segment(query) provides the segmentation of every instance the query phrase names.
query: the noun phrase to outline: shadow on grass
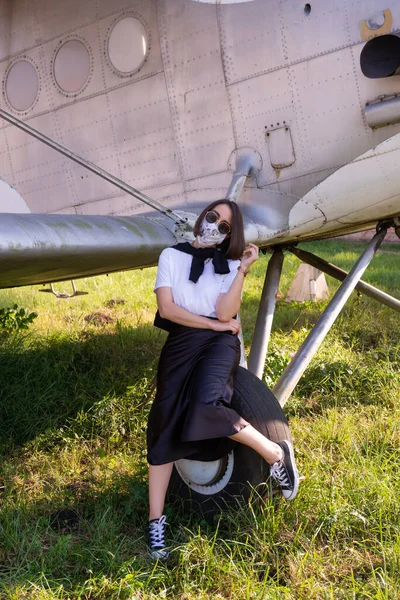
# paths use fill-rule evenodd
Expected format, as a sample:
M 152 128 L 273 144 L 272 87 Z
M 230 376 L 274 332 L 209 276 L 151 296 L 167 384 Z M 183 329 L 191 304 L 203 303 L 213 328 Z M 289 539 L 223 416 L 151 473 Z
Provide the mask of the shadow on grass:
M 139 572 L 151 569 L 146 553 L 146 544 L 144 528 L 147 518 L 147 486 L 139 469 L 139 474 L 134 477 L 115 472 L 101 492 L 94 485 L 82 486 L 79 490 L 68 485 L 61 492 L 63 499 L 44 499 L 17 507 L 12 501 L 8 501 L 9 507 L 3 510 L 0 519 L 0 529 L 2 540 L 0 552 L 0 596 L 2 590 L 25 589 L 37 585 L 57 589 L 61 585 L 69 592 L 91 579 L 101 582 L 102 576 L 121 578 L 132 570 Z
M 141 382 L 145 386 L 147 378 L 151 380 L 155 372 L 159 354 L 165 335 L 150 325 L 135 328 L 118 327 L 108 332 L 88 331 L 77 334 L 75 339 L 70 335 L 56 335 L 44 338 L 29 335 L 15 337 L 0 344 L 0 454 L 5 454 L 39 435 L 59 427 L 82 411 L 86 411 L 101 399 L 125 394 L 130 387 Z
M 114 472 L 101 492 L 94 485 L 82 487 L 79 492 L 68 484 L 60 494 L 64 499 L 42 499 L 20 507 L 9 501 L 9 507 L 0 514 L 0 531 L 3 542 L 0 552 L 0 593 L 14 591 L 16 598 L 23 597 L 22 591 L 28 596 L 33 589 L 42 587 L 54 593 L 54 598 L 74 597 L 91 598 L 115 597 L 132 598 L 132 591 L 150 591 L 155 594 L 164 590 L 165 576 L 176 576 L 176 568 L 185 569 L 183 562 L 188 555 L 182 547 L 188 544 L 200 560 L 204 561 L 203 551 L 208 553 L 212 564 L 219 571 L 218 561 L 214 557 L 214 546 L 225 555 L 228 547 L 237 545 L 246 553 L 242 539 L 251 535 L 257 514 L 262 522 L 267 514 L 270 519 L 268 538 L 274 539 L 278 534 L 277 524 L 284 518 L 278 503 L 265 504 L 255 491 L 252 500 L 252 510 L 248 510 L 247 504 L 238 499 L 211 524 L 205 523 L 196 513 L 187 514 L 177 502 L 166 509 L 169 525 L 168 536 L 172 552 L 168 565 L 155 565 L 147 556 L 145 525 L 147 521 L 147 487 L 141 467 L 134 476 Z M 283 576 L 272 567 L 265 568 L 261 562 L 260 576 L 273 580 Z M 63 510 L 73 514 L 70 520 L 55 522 L 54 515 Z M 105 584 L 117 595 L 109 596 L 95 587 Z M 185 591 L 178 578 L 173 586 L 176 593 Z M 78 593 L 83 587 L 87 595 Z M 8 496 L 19 494 L 10 490 Z M 249 559 L 253 551 L 250 544 Z M 243 524 L 238 527 L 237 519 Z M 192 569 L 196 570 L 195 560 Z

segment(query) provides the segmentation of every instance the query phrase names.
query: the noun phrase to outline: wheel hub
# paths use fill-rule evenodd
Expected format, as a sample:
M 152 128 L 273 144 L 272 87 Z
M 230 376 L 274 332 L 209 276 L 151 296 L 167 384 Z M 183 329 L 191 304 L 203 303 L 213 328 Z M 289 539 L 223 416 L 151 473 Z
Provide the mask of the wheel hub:
M 175 462 L 175 466 L 180 476 L 187 485 L 193 490 L 205 495 L 212 495 L 219 492 L 224 489 L 230 480 L 233 471 L 234 461 L 234 454 L 233 451 L 221 459 L 207 462 L 185 459 L 181 459 Z

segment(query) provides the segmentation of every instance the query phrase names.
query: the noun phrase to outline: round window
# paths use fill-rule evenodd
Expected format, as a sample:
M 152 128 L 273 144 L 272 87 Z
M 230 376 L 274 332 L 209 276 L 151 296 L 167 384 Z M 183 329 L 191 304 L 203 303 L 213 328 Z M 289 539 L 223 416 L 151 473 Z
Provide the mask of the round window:
M 54 59 L 53 68 L 54 79 L 61 90 L 67 94 L 75 94 L 82 90 L 88 80 L 90 73 L 90 57 L 89 52 L 84 43 L 76 39 L 66 41 L 61 45 L 56 54 Z
M 7 101 L 13 109 L 19 112 L 24 112 L 31 108 L 35 102 L 38 95 L 39 87 L 39 81 L 37 72 L 35 66 L 27 60 L 17 60 L 10 68 L 6 76 L 5 83 L 5 93 Z
M 111 30 L 108 38 L 107 49 L 107 55 L 112 67 L 122 75 L 128 75 L 138 70 L 145 60 L 148 48 L 148 38 L 146 30 L 141 21 L 134 17 L 128 16 L 118 20 Z

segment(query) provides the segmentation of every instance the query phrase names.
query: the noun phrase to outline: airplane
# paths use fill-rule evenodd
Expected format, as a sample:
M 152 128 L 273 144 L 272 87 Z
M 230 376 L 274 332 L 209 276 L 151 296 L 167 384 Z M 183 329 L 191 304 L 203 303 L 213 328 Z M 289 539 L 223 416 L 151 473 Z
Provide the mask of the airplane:
M 247 369 L 239 369 L 234 395 L 240 411 L 273 439 L 290 435 L 282 407 L 355 286 L 398 311 L 400 302 L 359 280 L 390 227 L 400 236 L 400 3 L 377 0 L 316 0 L 308 4 L 297 0 L 169 0 L 97 0 L 53 2 L 49 0 L 0 0 L 0 69 L 2 84 L 0 107 L 0 288 L 58 281 L 154 265 L 163 248 L 192 237 L 193 224 L 201 209 L 214 199 L 229 198 L 238 202 L 244 215 L 246 239 L 271 252 Z M 268 343 L 285 249 L 344 281 L 271 393 L 260 380 Z M 209 507 L 242 490 L 245 482 L 257 485 L 266 479 L 265 467 L 242 446 L 221 461 L 178 461 L 171 487 L 181 496 Z M 299 242 L 371 229 L 378 230 L 349 275 L 295 246 Z

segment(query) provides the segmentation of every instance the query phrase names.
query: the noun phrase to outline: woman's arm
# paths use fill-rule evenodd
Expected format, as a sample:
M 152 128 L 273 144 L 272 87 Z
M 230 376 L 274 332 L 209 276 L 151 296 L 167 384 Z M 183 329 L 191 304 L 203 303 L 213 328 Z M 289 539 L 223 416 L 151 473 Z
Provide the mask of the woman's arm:
M 216 307 L 216 314 L 219 320 L 223 322 L 229 321 L 235 315 L 239 312 L 241 301 L 241 296 L 245 274 L 246 274 L 249 268 L 258 258 L 258 248 L 253 244 L 249 244 L 245 251 L 241 260 L 240 268 L 228 291 L 219 295 Z
M 173 300 L 172 291 L 170 287 L 160 287 L 156 289 L 156 293 L 158 308 L 161 317 L 184 326 L 203 329 L 209 329 L 217 331 L 225 331 L 229 330 L 236 334 L 239 330 L 240 326 L 239 322 L 234 319 L 227 319 L 226 322 L 222 322 L 197 315 L 175 304 Z

